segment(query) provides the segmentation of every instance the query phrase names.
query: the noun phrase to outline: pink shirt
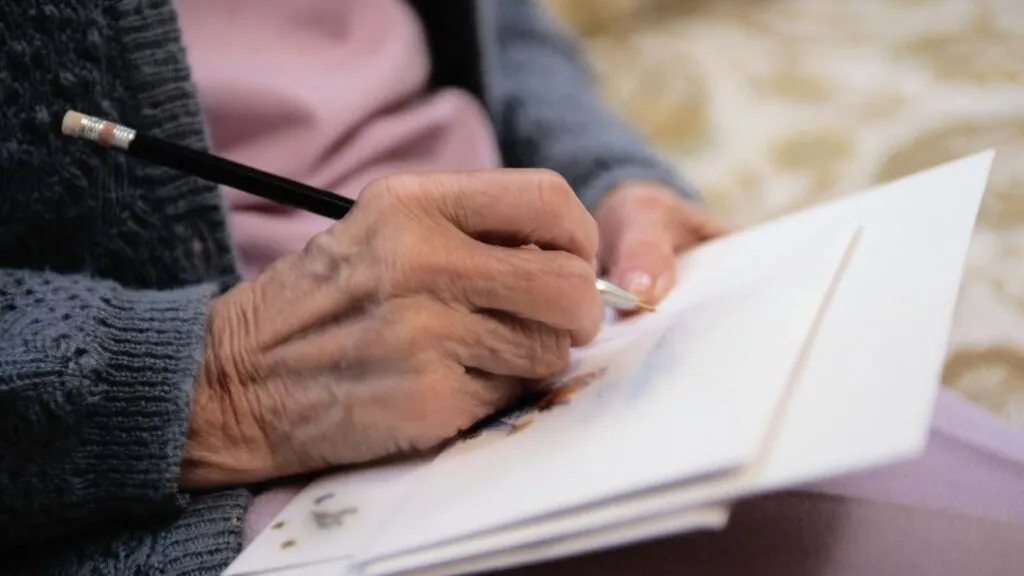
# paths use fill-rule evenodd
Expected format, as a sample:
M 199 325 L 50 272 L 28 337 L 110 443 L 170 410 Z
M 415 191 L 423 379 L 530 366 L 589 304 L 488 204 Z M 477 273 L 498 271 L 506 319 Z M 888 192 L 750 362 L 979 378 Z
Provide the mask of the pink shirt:
M 227 158 L 350 197 L 356 197 L 363 186 L 376 177 L 397 172 L 473 170 L 500 166 L 500 159 L 488 114 L 473 96 L 455 89 L 426 93 L 430 64 L 423 30 L 414 11 L 402 0 L 175 0 L 189 60 L 211 135 L 213 151 Z M 230 226 L 243 275 L 249 279 L 282 254 L 301 250 L 311 236 L 331 225 L 332 221 L 230 189 L 225 190 Z M 260 493 L 246 519 L 245 542 L 251 540 L 287 503 L 300 487 L 291 486 Z
M 426 171 L 456 171 L 498 167 L 500 161 L 488 114 L 474 97 L 457 89 L 425 92 L 431 67 L 423 29 L 414 10 L 400 0 L 176 0 L 190 65 L 211 134 L 213 151 L 230 159 L 353 198 L 370 180 L 388 173 Z M 312 235 L 330 225 L 332 221 L 228 188 L 229 223 L 244 277 L 251 277 L 280 255 L 300 250 Z

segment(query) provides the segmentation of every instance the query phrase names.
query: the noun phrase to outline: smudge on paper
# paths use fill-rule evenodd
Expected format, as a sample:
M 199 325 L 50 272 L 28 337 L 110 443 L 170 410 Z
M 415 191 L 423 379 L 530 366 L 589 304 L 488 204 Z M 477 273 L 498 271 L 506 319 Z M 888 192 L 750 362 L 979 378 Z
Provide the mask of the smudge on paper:
M 568 405 L 579 392 L 606 374 L 608 368 L 600 368 L 573 376 L 562 382 L 527 398 L 520 404 L 502 413 L 497 414 L 465 432 L 454 441 L 451 445 L 465 443 L 484 436 L 500 435 L 507 437 L 518 433 L 532 425 L 539 414 L 550 411 L 560 406 Z

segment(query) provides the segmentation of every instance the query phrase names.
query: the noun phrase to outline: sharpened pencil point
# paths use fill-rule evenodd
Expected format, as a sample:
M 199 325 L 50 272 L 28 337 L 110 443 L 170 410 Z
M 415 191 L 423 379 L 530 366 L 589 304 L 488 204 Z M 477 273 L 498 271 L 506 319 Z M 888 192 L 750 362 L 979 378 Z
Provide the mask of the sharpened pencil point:
M 656 308 L 653 306 L 642 302 L 638 302 L 636 306 L 638 310 L 646 312 L 655 312 Z

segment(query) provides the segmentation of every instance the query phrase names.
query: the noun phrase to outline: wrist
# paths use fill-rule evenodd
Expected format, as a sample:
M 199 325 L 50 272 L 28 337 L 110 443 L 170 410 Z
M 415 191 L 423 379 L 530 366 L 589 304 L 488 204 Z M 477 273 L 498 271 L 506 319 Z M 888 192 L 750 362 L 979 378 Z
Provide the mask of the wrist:
M 184 488 L 210 488 L 241 484 L 266 479 L 270 474 L 272 464 L 266 442 L 254 417 L 251 385 L 255 380 L 251 362 L 243 344 L 247 314 L 239 310 L 234 298 L 225 295 L 213 301 L 208 319 L 203 360 L 194 383 L 189 424 L 183 453 L 180 485 Z M 231 291 L 246 290 L 246 286 L 240 285 Z

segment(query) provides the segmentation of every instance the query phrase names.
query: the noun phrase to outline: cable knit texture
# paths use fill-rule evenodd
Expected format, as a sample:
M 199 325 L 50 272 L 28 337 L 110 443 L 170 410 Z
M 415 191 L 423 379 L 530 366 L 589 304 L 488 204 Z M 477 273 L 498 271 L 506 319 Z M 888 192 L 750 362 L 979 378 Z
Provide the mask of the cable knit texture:
M 34 574 L 215 574 L 240 550 L 241 519 L 251 496 L 245 489 L 188 498 L 177 492 L 177 482 L 194 376 L 200 358 L 209 298 L 236 280 L 219 196 L 213 186 L 58 135 L 55 127 L 67 108 L 110 117 L 160 136 L 201 148 L 206 138 L 179 44 L 176 16 L 166 2 L 138 0 L 88 1 L 29 0 L 0 3 L 0 115 L 0 450 L 0 538 L 3 572 Z
M 220 196 L 213 185 L 60 135 L 56 126 L 67 109 L 112 118 L 149 133 L 195 147 L 207 147 L 202 118 L 183 52 L 176 14 L 168 0 L 25 0 L 0 3 L 0 390 L 0 572 L 7 574 L 219 574 L 241 549 L 243 516 L 252 496 L 245 488 L 187 497 L 176 489 L 194 379 L 200 361 L 209 300 L 238 281 Z M 607 189 L 625 177 L 663 180 L 690 197 L 694 192 L 644 147 L 636 135 L 599 105 L 575 49 L 529 1 L 459 3 L 475 10 L 483 71 L 476 70 L 507 164 L 550 167 L 564 174 L 591 208 Z M 434 38 L 444 37 L 447 18 L 434 14 Z M 438 11 L 455 4 L 420 3 Z

